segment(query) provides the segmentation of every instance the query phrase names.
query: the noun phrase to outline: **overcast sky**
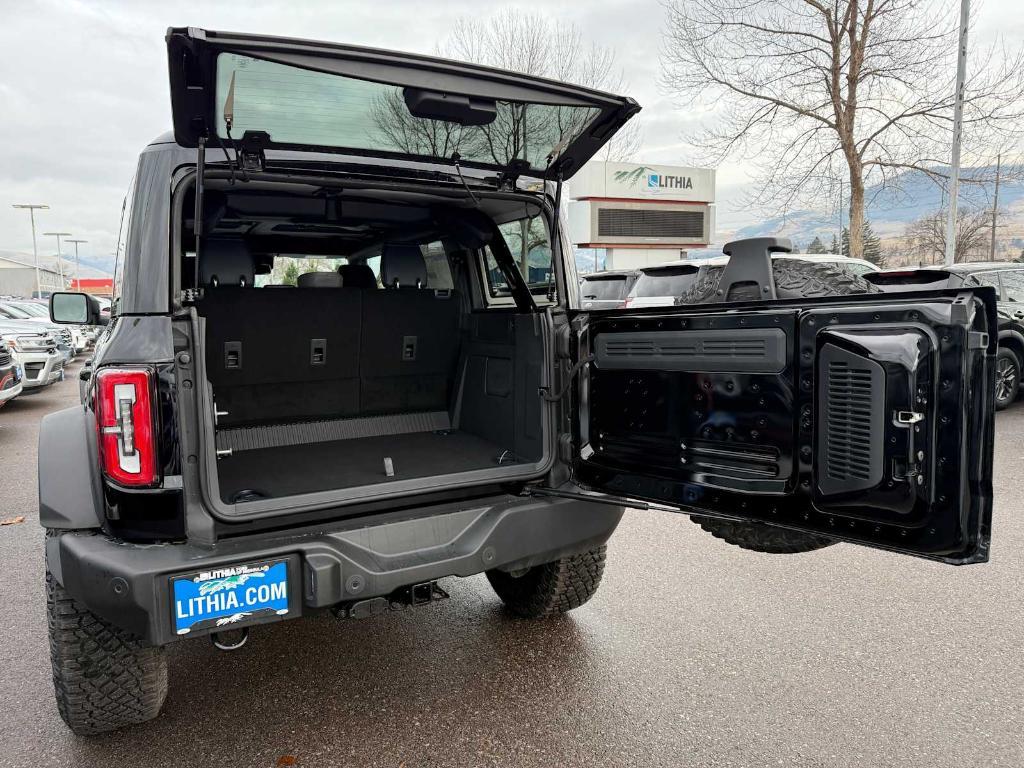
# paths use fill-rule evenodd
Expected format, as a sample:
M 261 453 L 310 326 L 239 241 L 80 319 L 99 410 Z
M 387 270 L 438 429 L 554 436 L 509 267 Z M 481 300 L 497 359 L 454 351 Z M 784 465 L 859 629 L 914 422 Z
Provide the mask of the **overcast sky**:
M 104 259 L 114 248 L 122 200 L 139 152 L 149 140 L 170 128 L 164 32 L 168 26 L 190 26 L 327 40 L 429 53 L 446 35 L 453 21 L 489 6 L 479 0 L 387 0 L 344 2 L 339 0 L 178 2 L 100 2 L 0 0 L 0 215 L 0 250 L 32 251 L 28 213 L 10 208 L 13 203 L 47 203 L 52 209 L 38 213 L 38 231 L 65 230 L 90 241 L 81 251 Z M 678 163 L 687 152 L 685 138 L 700 119 L 703 105 L 681 104 L 658 89 L 658 55 L 663 11 L 656 0 L 590 0 L 573 3 L 536 1 L 513 4 L 577 24 L 588 39 L 614 48 L 632 96 L 642 104 L 643 149 L 637 161 Z M 998 31 L 1012 47 L 1024 42 L 1024 0 L 974 0 L 979 41 L 990 40 Z M 746 177 L 743 167 L 727 166 L 719 170 L 720 222 L 742 218 L 733 202 Z M 55 253 L 53 238 L 40 238 L 40 255 Z

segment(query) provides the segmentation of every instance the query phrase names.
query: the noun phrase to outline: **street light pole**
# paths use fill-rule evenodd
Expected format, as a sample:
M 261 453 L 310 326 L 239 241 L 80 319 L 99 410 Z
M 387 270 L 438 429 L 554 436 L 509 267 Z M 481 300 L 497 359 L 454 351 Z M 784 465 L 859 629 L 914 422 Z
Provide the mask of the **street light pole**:
M 970 7 L 970 0 L 961 0 L 958 59 L 954 100 L 954 118 L 951 166 L 950 197 L 946 230 L 945 257 L 945 266 L 952 266 L 955 258 L 956 225 L 960 166 L 964 95 L 966 72 Z
M 88 243 L 88 241 L 83 239 L 68 239 L 67 242 L 75 244 L 75 280 L 78 290 L 81 291 L 79 258 L 79 244 L 84 243 Z
M 36 232 L 34 222 L 34 211 L 37 209 L 49 209 L 49 205 L 35 204 L 16 204 L 12 207 L 19 209 L 29 209 L 32 232 L 33 254 L 36 283 L 36 291 L 37 297 L 41 297 L 41 289 L 37 247 L 36 240 Z
M 70 237 L 72 233 L 66 232 L 45 232 L 43 236 L 55 236 L 57 240 L 57 254 L 58 270 L 61 281 L 61 289 L 67 288 L 64 284 L 65 279 L 62 262 L 63 256 L 61 248 L 61 237 Z
M 1001 165 L 1001 152 L 997 157 L 997 162 L 993 205 L 992 212 L 991 242 L 990 249 L 990 261 L 995 261 L 996 239 L 996 233 L 998 210 L 999 192 Z

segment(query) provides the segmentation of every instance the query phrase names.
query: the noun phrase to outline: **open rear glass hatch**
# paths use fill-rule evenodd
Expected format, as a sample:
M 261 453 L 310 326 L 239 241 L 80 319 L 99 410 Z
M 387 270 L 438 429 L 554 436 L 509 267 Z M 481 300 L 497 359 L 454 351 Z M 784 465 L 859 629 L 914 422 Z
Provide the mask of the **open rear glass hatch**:
M 578 360 L 590 360 L 581 370 L 575 479 L 577 491 L 611 500 L 647 500 L 678 511 L 769 523 L 955 564 L 987 560 L 991 511 L 992 362 L 995 351 L 995 298 L 990 289 L 892 296 L 868 295 L 757 304 L 713 305 L 641 312 L 614 311 L 578 316 Z
M 449 162 L 454 156 L 463 164 L 510 174 L 570 178 L 640 108 L 633 100 L 577 86 L 438 58 L 336 44 L 172 27 L 167 34 L 174 133 L 177 143 L 190 148 L 206 142 L 215 145 L 258 135 L 264 147 L 323 151 L 368 156 Z

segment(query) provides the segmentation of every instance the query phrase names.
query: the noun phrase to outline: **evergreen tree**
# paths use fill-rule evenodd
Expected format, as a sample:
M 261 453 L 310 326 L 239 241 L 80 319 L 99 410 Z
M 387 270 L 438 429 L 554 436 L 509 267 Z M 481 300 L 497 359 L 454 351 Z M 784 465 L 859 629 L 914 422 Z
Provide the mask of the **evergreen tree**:
M 878 266 L 882 266 L 883 259 L 882 259 L 880 239 L 873 231 L 870 222 L 866 221 L 862 230 L 863 258 Z M 842 255 L 846 257 L 850 257 L 849 234 L 848 228 L 842 229 Z
M 838 254 L 840 249 L 839 243 L 837 237 L 833 233 L 829 253 L 834 254 Z
M 811 254 L 821 254 L 826 252 L 820 237 L 816 236 L 806 249 L 806 253 Z
M 282 280 L 282 284 L 294 286 L 297 285 L 297 279 L 300 273 L 298 266 L 294 260 L 291 260 L 286 267 Z
M 870 221 L 865 219 L 863 230 L 863 258 L 879 267 L 883 266 L 883 260 L 880 239 L 873 231 Z

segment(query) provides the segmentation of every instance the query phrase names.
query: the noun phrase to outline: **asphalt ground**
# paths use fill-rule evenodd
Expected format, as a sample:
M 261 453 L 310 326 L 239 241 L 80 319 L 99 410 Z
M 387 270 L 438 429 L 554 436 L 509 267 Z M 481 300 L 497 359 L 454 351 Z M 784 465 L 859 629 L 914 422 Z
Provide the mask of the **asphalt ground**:
M 171 689 L 161 718 L 143 726 L 93 739 L 75 738 L 59 720 L 51 689 L 43 587 L 43 531 L 37 526 L 36 447 L 39 418 L 50 411 L 77 404 L 77 363 L 64 382 L 0 408 L 0 518 L 24 514 L 25 522 L 0 528 L 0 766 L 665 766 L 1024 766 L 1024 514 L 1024 402 L 998 415 L 995 478 L 996 509 L 992 563 L 956 568 L 843 544 L 805 555 L 773 556 L 744 552 L 713 539 L 679 515 L 630 511 L 611 542 L 603 586 L 591 602 L 566 617 L 536 623 L 508 617 L 483 577 L 443 582 L 452 597 L 445 603 L 361 621 L 339 621 L 327 615 L 257 628 L 245 649 L 226 655 L 202 639 L 174 644 L 169 650 Z

